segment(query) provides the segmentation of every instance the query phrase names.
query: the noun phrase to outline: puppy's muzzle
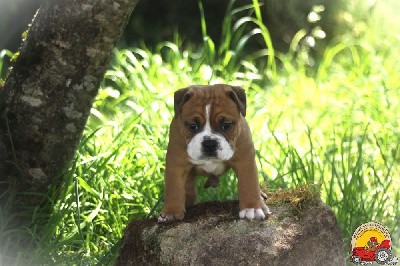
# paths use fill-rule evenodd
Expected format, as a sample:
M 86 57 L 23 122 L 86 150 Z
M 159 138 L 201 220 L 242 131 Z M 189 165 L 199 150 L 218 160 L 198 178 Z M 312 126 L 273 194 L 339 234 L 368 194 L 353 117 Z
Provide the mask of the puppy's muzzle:
M 217 140 L 205 137 L 202 143 L 202 150 L 203 154 L 207 157 L 217 157 L 217 150 L 219 146 L 218 142 Z

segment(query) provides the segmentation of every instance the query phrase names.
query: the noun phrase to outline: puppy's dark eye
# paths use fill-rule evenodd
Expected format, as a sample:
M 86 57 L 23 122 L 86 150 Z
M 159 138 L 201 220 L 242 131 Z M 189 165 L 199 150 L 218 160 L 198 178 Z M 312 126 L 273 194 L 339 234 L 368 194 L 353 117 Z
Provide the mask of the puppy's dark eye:
M 225 120 L 221 121 L 220 126 L 222 131 L 227 131 L 231 129 L 233 125 L 233 122 L 229 121 L 223 121 Z
M 187 127 L 189 130 L 190 131 L 194 133 L 198 131 L 199 130 L 199 126 L 197 122 L 192 122 L 194 123 L 187 123 Z

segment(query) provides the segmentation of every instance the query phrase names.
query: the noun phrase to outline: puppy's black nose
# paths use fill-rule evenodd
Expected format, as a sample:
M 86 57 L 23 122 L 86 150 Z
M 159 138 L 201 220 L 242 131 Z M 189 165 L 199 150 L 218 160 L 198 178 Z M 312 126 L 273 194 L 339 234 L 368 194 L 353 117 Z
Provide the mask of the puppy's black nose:
M 202 145 L 203 153 L 208 156 L 216 156 L 216 151 L 218 147 L 218 143 L 217 141 L 213 139 L 205 138 L 202 143 Z

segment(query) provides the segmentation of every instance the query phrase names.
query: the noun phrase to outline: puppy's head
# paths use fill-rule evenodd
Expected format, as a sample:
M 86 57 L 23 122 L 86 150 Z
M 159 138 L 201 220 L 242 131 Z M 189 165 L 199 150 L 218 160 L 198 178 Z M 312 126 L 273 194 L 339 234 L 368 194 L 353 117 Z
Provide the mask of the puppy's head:
M 180 125 L 181 132 L 185 139 L 187 144 L 187 153 L 191 162 L 195 164 L 201 164 L 210 160 L 219 161 L 226 161 L 232 158 L 235 152 L 236 142 L 241 130 L 241 121 L 246 113 L 246 97 L 245 92 L 242 88 L 221 84 L 209 86 L 196 85 L 176 91 L 174 97 L 174 103 L 175 117 Z

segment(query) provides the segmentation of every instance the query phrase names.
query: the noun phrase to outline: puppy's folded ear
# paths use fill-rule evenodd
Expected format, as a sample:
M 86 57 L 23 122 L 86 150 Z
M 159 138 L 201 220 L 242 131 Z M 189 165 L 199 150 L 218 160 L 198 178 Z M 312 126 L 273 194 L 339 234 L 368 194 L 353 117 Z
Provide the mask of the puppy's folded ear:
M 228 91 L 228 96 L 233 99 L 233 100 L 237 105 L 240 113 L 244 116 L 246 116 L 246 106 L 247 108 L 246 99 L 246 94 L 244 89 L 240 87 L 236 86 L 230 86 L 232 90 L 230 91 Z
M 177 117 L 178 115 L 181 111 L 183 104 L 191 98 L 192 94 L 189 89 L 191 88 L 189 87 L 187 88 L 185 88 L 177 90 L 174 94 L 174 117 Z

